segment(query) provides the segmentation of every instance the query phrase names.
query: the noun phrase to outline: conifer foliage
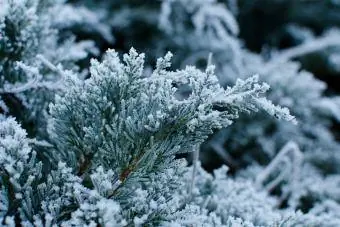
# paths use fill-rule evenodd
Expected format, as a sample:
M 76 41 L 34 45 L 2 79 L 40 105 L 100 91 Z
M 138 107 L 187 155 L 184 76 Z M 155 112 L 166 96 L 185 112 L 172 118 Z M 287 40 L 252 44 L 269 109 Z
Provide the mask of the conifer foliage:
M 315 22 L 301 7 L 306 5 L 305 1 L 259 1 L 263 7 L 241 0 L 96 1 L 88 0 L 0 0 L 0 226 L 123 226 L 249 226 L 320 226 L 333 227 L 340 226 L 339 184 L 340 180 L 339 130 L 340 112 L 339 90 L 332 82 L 339 71 L 338 63 L 340 32 L 328 25 L 338 26 L 336 18 L 315 26 Z M 259 19 L 256 13 L 281 8 L 289 12 L 289 21 L 269 20 L 258 37 L 249 34 Z M 303 21 L 296 15 L 296 9 L 305 12 Z M 269 12 L 263 18 L 271 17 Z

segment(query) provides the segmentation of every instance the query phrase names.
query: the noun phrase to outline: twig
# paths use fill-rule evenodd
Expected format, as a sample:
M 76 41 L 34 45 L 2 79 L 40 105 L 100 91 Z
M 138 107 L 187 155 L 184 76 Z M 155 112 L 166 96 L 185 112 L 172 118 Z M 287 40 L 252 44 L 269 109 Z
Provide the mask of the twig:
M 269 179 L 270 175 L 274 172 L 275 169 L 279 167 L 282 162 L 285 163 L 289 163 L 289 162 L 287 158 L 290 152 L 293 156 L 292 157 L 292 162 L 293 162 L 291 166 L 292 176 L 289 176 L 292 187 L 295 187 L 295 185 L 298 180 L 298 171 L 300 167 L 302 159 L 302 154 L 298 147 L 296 143 L 295 143 L 291 141 L 286 144 L 271 162 L 257 177 L 255 181 L 255 185 L 258 187 L 263 187 L 265 181 Z M 283 179 L 284 180 L 283 176 L 286 175 L 281 173 L 278 177 L 267 184 L 266 188 L 268 187 L 269 190 L 273 190 L 275 186 L 277 186 L 280 181 L 281 183 Z M 282 170 L 286 173 L 290 173 L 286 170 Z
M 298 57 L 318 51 L 322 50 L 331 46 L 340 46 L 340 35 L 336 34 L 332 34 L 327 36 L 315 39 L 302 44 L 295 47 L 289 48 L 280 52 L 281 53 L 275 56 L 274 56 L 272 60 L 265 64 L 265 66 L 261 69 L 260 74 L 264 74 L 268 73 L 279 65 L 297 57 Z
M 189 191 L 190 198 L 192 198 L 193 194 L 193 190 L 195 182 L 195 178 L 197 173 L 197 167 L 199 160 L 199 147 L 196 146 L 194 149 L 193 154 L 193 168 L 191 180 L 190 184 Z

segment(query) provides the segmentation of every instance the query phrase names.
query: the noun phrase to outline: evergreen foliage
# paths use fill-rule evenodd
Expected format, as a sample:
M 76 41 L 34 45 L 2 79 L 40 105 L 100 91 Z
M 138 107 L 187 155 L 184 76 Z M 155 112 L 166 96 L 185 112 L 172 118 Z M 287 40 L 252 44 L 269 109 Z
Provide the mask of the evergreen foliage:
M 0 226 L 243 226 L 320 226 L 333 227 L 340 226 L 340 165 L 339 124 L 340 119 L 339 58 L 340 34 L 337 13 L 339 9 L 338 1 L 275 0 L 271 1 L 218 0 L 107 1 L 79 0 L 0 0 Z
M 92 41 L 75 42 L 75 37 L 58 30 L 57 22 L 54 15 L 63 7 L 62 2 L 54 1 L 26 0 L 14 1 L 16 0 L 2 0 L 0 12 L 0 80 L 0 110 L 2 114 L 9 114 L 15 116 L 26 125 L 32 125 L 38 127 L 30 127 L 30 131 L 35 134 L 44 127 L 45 121 L 46 109 L 48 105 L 54 98 L 54 94 L 59 92 L 63 89 L 62 78 L 59 71 L 63 69 L 77 70 L 76 62 L 87 57 L 89 51 L 91 52 L 96 51 Z

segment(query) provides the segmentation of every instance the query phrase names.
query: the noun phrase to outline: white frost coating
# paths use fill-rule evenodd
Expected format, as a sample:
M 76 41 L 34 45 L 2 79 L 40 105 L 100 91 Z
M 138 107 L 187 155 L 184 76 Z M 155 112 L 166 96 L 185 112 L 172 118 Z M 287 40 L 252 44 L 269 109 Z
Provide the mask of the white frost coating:
M 289 190 L 282 194 L 281 199 L 286 199 L 289 193 L 293 194 L 299 191 L 298 187 L 300 176 L 301 167 L 303 156 L 296 143 L 292 142 L 288 142 L 279 152 L 276 156 L 270 163 L 261 173 L 257 175 L 255 182 L 256 187 L 263 187 L 270 192 L 276 188 L 278 184 L 285 180 L 289 181 L 290 186 Z M 278 171 L 282 171 L 277 175 L 277 177 L 273 179 L 268 182 L 270 176 Z
M 105 16 L 105 11 L 101 10 L 102 11 L 95 12 L 91 11 L 84 7 L 79 7 L 75 8 L 68 4 L 59 7 L 55 10 L 54 15 L 56 19 L 53 21 L 54 25 L 60 28 L 65 28 L 80 25 L 89 30 L 93 30 L 98 32 L 109 42 L 113 42 L 114 38 L 110 31 L 110 27 L 102 22 L 102 21 Z
M 8 109 L 13 107 L 9 104 L 6 105 L 5 112 L 14 112 L 19 121 L 26 123 L 33 120 L 37 123 L 36 128 L 46 124 L 46 114 L 48 103 L 53 100 L 55 94 L 61 92 L 63 85 L 57 82 L 60 79 L 61 75 L 43 62 L 48 62 L 62 69 L 78 71 L 76 62 L 87 57 L 89 53 L 95 54 L 97 50 L 92 41 L 84 41 L 76 42 L 71 33 L 65 34 L 60 30 L 56 30 L 55 23 L 58 17 L 52 16 L 58 13 L 58 9 L 64 7 L 63 2 L 59 1 L 22 0 L 17 1 L 7 0 L 1 0 L 0 9 L 0 41 L 1 49 L 0 70 L 0 103 L 5 103 L 3 96 L 10 95 L 19 102 L 21 110 L 27 119 L 19 119 L 23 117 L 16 110 Z M 42 56 L 47 61 L 42 61 L 38 56 Z M 44 129 L 39 127 L 39 132 L 43 133 Z
M 4 7 L 0 9 L 0 122 L 14 122 L 0 133 L 0 163 L 4 164 L 0 171 L 0 225 L 45 226 L 233 226 L 251 227 L 260 226 L 340 226 L 339 207 L 339 145 L 331 125 L 340 119 L 340 104 L 338 96 L 329 97 L 326 83 L 318 80 L 291 60 L 313 52 L 313 56 L 328 56 L 329 52 L 333 53 L 326 62 L 332 73 L 336 72 L 338 34 L 334 33 L 315 38 L 311 31 L 283 25 L 285 32 L 294 43 L 305 43 L 289 49 L 266 55 L 268 46 L 264 46 L 264 56 L 250 53 L 243 47 L 243 42 L 236 37 L 240 30 L 237 23 L 252 11 L 253 4 L 261 10 L 276 4 L 285 4 L 290 1 L 278 0 L 266 5 L 235 1 L 191 0 L 147 1 L 140 5 L 136 1 L 74 0 L 66 5 L 64 0 L 0 0 Z M 198 146 L 215 131 L 224 127 L 228 128 L 216 134 L 216 138 L 203 149 L 209 151 L 213 148 L 229 165 L 210 174 L 198 166 Z M 119 39 L 113 44 L 123 51 L 131 44 L 148 52 L 149 58 L 132 50 L 121 59 L 116 51 L 108 51 L 101 61 L 93 60 L 89 76 L 84 68 L 89 53 L 95 55 L 101 54 L 91 41 L 77 41 L 90 36 L 101 49 L 113 41 L 113 35 Z M 195 149 L 194 165 L 189 167 L 175 156 Z M 13 119 L 5 119 L 10 113 L 16 116 L 33 138 L 12 136 L 23 131 Z M 171 49 L 176 55 L 168 54 L 156 62 L 156 69 L 152 70 L 153 58 Z M 298 126 L 277 120 L 296 121 L 286 109 L 272 104 L 288 107 L 299 122 Z M 248 47 L 247 30 L 251 23 L 240 29 Z M 57 100 L 51 106 L 51 116 L 47 115 L 47 105 L 55 96 Z M 207 152 L 202 159 L 214 160 L 215 155 Z M 171 57 L 174 66 L 182 69 L 175 71 L 169 70 Z M 204 67 L 209 52 L 215 56 Z M 45 116 L 49 122 L 49 137 L 47 138 Z M 263 111 L 279 119 L 264 117 Z M 294 137 L 295 144 L 284 145 Z M 305 213 L 295 212 L 295 208 L 302 208 Z M 228 168 L 236 175 L 227 176 Z M 201 71 L 187 64 L 207 69 Z M 157 16 L 161 20 L 157 28 Z M 336 3 L 328 2 L 327 7 Z M 74 30 L 77 38 L 71 35 Z M 299 151 L 303 152 L 303 161 Z
M 182 70 L 172 71 L 167 69 L 170 65 L 171 54 L 167 54 L 163 59 L 158 59 L 156 69 L 148 76 L 143 75 L 144 54 L 139 54 L 132 48 L 129 53 L 123 56 L 123 62 L 119 59 L 118 55 L 113 49 L 107 52 L 102 62 L 92 60 L 91 77 L 83 82 L 75 77 L 69 77 L 66 81 L 69 88 L 65 95 L 57 98 L 56 103 L 50 106 L 51 113 L 50 130 L 51 139 L 55 140 L 59 151 L 63 152 L 66 157 L 71 156 L 75 157 L 72 166 L 80 172 L 80 176 L 85 176 L 91 166 L 101 166 L 90 175 L 95 190 L 89 194 L 96 197 L 96 193 L 110 199 L 118 198 L 123 204 L 127 204 L 136 215 L 132 219 L 136 226 L 153 222 L 159 216 L 169 218 L 169 214 L 174 212 L 191 198 L 196 199 L 199 189 L 195 187 L 198 175 L 194 181 L 195 171 L 191 173 L 191 178 L 187 181 L 177 179 L 185 169 L 175 167 L 179 165 L 174 160 L 174 154 L 191 151 L 199 145 L 213 130 L 228 126 L 244 112 L 259 111 L 259 100 L 268 88 L 267 84 L 258 84 L 258 77 L 253 77 L 246 80 L 238 80 L 235 86 L 225 90 L 220 86 L 211 66 L 204 72 L 192 67 L 188 67 Z M 188 98 L 180 99 L 176 95 L 178 90 L 174 85 L 188 84 L 192 91 Z M 181 196 L 174 196 L 175 189 L 171 185 L 171 181 L 174 186 L 186 182 L 185 190 L 180 192 Z M 274 113 L 281 110 L 272 105 L 273 110 L 267 107 L 268 111 Z M 104 166 L 108 166 L 112 169 L 104 172 Z M 91 163 L 89 167 L 86 161 L 91 156 Z M 77 146 L 70 141 L 77 141 Z M 214 110 L 217 105 L 220 109 Z M 178 176 L 174 172 L 179 171 Z M 83 209 L 88 209 L 86 205 Z
M 340 32 L 337 30 L 330 30 L 322 37 L 306 41 L 306 42 L 298 46 L 287 49 L 277 54 L 272 57 L 273 59 L 267 63 L 266 64 L 259 72 L 259 73 L 264 74 L 268 73 L 275 69 L 278 65 L 289 61 L 301 56 L 306 55 L 310 53 L 322 50 L 328 48 L 326 47 L 339 46 L 340 44 L 340 38 L 339 40 Z

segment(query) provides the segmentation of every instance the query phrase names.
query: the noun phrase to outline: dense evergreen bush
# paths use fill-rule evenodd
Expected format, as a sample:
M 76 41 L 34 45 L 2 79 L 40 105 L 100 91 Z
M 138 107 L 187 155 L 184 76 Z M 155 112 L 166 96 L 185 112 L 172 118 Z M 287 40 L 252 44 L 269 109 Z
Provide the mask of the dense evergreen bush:
M 339 2 L 335 0 L 325 1 L 261 0 L 257 1 L 231 0 L 94 1 L 90 0 L 0 0 L 0 226 L 264 226 L 340 226 L 340 151 L 339 134 L 340 111 L 339 80 L 340 66 Z

